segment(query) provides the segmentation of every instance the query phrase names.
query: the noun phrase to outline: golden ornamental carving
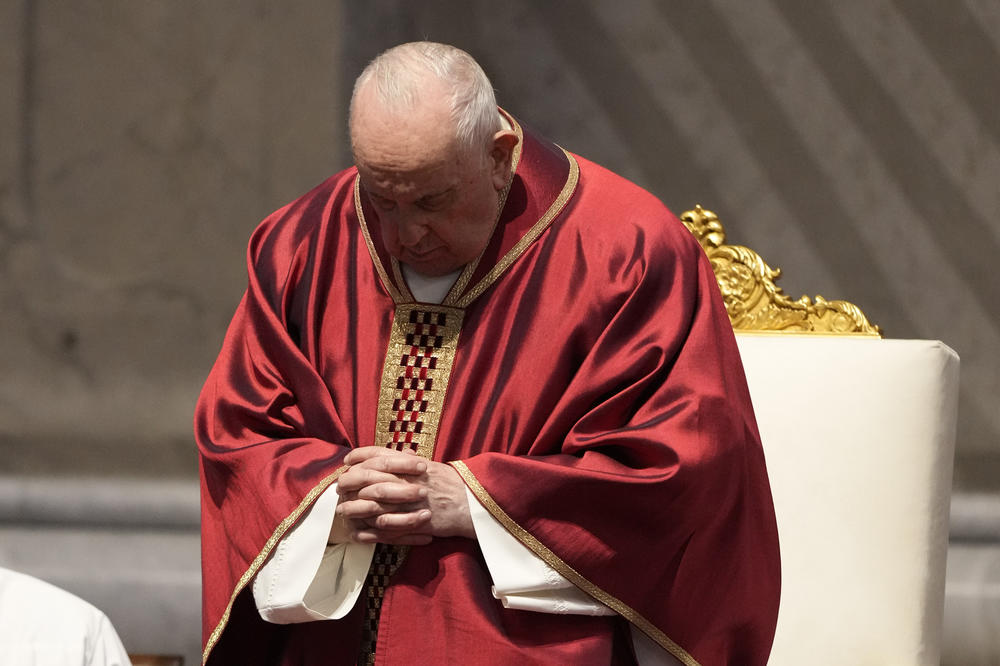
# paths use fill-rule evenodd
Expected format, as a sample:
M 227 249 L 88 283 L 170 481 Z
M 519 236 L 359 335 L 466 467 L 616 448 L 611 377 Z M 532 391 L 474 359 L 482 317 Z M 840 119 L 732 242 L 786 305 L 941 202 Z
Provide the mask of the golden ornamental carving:
M 781 277 L 781 269 L 771 267 L 754 251 L 742 246 L 727 245 L 724 229 L 716 214 L 699 206 L 681 215 L 681 219 L 698 240 L 708 256 L 722 293 L 725 305 L 734 329 L 741 331 L 780 331 L 784 332 L 881 336 L 881 330 L 870 322 L 857 305 L 841 300 L 828 301 L 821 296 L 815 296 L 815 303 L 804 295 L 794 301 L 774 282 Z

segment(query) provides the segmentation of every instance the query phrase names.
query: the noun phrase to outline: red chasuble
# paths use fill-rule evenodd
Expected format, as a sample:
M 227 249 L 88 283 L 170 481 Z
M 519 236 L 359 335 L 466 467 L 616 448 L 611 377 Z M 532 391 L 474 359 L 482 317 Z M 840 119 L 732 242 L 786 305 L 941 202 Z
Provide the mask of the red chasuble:
M 342 458 L 355 446 L 411 447 L 423 456 L 453 464 L 478 499 L 512 534 L 575 585 L 619 614 L 603 618 L 506 610 L 492 597 L 490 575 L 475 541 L 451 537 L 412 549 L 385 591 L 376 656 L 378 664 L 634 664 L 626 619 L 685 664 L 765 664 L 774 632 L 779 594 L 777 534 L 764 460 L 734 337 L 710 267 L 695 239 L 653 195 L 514 126 L 521 138 L 506 202 L 488 248 L 463 273 L 441 306 L 415 302 L 394 259 L 388 255 L 354 168 L 341 172 L 265 220 L 249 242 L 249 284 L 197 406 L 196 435 L 201 453 L 205 661 L 215 664 L 353 664 L 360 644 L 362 603 L 345 619 L 275 626 L 259 619 L 249 585 L 282 537 L 342 471 Z

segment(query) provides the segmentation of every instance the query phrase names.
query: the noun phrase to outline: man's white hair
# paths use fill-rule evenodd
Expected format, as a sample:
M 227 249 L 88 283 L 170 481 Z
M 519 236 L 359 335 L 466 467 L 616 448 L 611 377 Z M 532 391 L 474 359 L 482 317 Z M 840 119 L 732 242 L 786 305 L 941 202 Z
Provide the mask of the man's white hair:
M 451 115 L 456 127 L 456 137 L 461 147 L 486 149 L 493 136 L 501 127 L 494 91 L 488 78 L 477 62 L 465 51 L 449 45 L 425 41 L 405 43 L 385 51 L 368 64 L 355 83 L 351 102 L 350 119 L 352 124 L 359 91 L 371 82 L 378 102 L 393 112 L 401 113 L 414 109 L 425 89 L 428 77 L 437 78 L 450 93 Z

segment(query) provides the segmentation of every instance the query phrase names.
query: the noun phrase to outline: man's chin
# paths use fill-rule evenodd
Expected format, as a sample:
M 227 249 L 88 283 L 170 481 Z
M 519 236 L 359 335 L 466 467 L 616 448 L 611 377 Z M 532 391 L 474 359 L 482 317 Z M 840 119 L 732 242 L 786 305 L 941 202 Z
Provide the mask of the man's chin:
M 463 264 L 458 262 L 446 251 L 442 247 L 420 255 L 409 252 L 404 252 L 398 257 L 401 262 L 414 271 L 425 277 L 439 277 L 447 275 L 461 268 Z
M 424 277 L 443 277 L 460 269 L 461 265 L 456 266 L 448 262 L 427 260 L 425 261 L 415 260 L 411 258 L 404 258 L 400 261 L 414 271 Z

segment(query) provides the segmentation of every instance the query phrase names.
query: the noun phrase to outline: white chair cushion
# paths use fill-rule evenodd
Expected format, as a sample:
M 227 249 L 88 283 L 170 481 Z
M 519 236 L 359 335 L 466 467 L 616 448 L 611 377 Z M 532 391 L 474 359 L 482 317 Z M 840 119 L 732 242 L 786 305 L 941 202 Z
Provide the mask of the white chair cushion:
M 782 588 L 778 625 L 770 663 L 778 665 L 937 664 L 939 660 L 958 385 L 958 356 L 941 342 L 826 336 L 740 334 L 738 340 L 765 451 L 781 542 Z

